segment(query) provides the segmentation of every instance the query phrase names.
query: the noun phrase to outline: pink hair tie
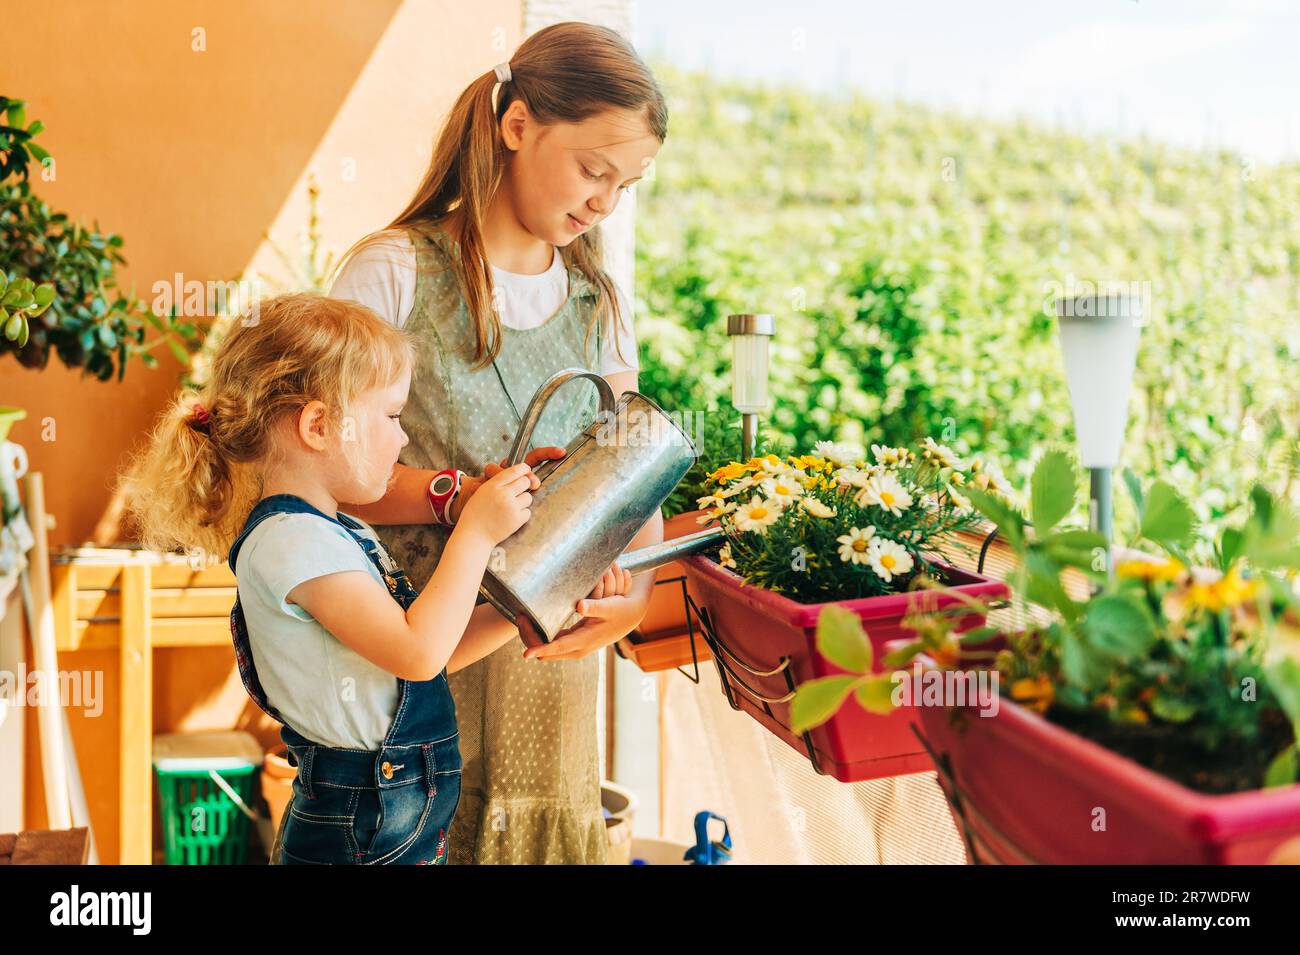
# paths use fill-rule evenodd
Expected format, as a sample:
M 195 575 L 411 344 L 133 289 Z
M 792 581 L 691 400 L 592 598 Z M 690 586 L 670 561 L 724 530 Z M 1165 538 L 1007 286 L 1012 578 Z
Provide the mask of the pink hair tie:
M 210 428 L 211 416 L 208 410 L 201 404 L 196 403 L 192 408 L 191 427 L 205 434 L 210 433 Z

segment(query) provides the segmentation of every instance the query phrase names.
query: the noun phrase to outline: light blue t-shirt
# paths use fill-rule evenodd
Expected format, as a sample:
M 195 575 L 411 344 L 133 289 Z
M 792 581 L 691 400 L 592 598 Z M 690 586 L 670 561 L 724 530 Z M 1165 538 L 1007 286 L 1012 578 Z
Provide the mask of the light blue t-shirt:
M 254 664 L 269 703 L 303 736 L 330 747 L 372 750 L 380 749 L 396 709 L 398 689 L 396 676 L 376 666 L 337 639 L 300 606 L 286 602 L 285 596 L 302 582 L 335 573 L 353 571 L 367 573 L 388 593 L 381 574 L 356 540 L 340 524 L 311 513 L 277 513 L 263 520 L 245 539 L 237 555 L 235 571 Z M 363 527 L 355 533 L 378 540 L 372 528 L 358 520 Z

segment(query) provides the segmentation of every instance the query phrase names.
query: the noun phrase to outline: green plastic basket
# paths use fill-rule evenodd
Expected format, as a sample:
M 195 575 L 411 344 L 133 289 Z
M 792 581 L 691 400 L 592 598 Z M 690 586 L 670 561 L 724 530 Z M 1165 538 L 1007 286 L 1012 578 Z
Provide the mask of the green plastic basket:
M 247 860 L 250 821 L 244 809 L 252 807 L 260 781 L 261 751 L 252 737 L 241 732 L 185 734 L 154 737 L 154 768 L 158 781 L 165 861 L 169 865 L 243 865 Z
M 254 767 L 243 769 L 177 771 L 157 770 L 160 797 L 166 865 L 241 865 L 246 863 L 249 838 L 249 820 L 239 807 L 211 777 L 210 772 L 217 772 L 247 805 L 252 805 L 257 779 Z

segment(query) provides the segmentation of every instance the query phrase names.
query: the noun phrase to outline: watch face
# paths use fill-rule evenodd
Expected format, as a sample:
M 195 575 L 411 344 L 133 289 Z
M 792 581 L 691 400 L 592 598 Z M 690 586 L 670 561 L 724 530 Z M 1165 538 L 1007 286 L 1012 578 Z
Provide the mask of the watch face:
M 455 484 L 453 476 L 448 474 L 441 474 L 434 478 L 430 486 L 430 494 L 436 496 L 444 496 L 450 493 Z

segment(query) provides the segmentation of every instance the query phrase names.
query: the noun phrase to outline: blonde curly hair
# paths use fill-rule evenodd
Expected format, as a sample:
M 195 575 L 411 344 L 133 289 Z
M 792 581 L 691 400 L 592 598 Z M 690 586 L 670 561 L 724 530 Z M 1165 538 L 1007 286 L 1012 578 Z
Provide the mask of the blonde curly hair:
M 211 373 L 202 391 L 184 390 L 161 416 L 146 447 L 134 460 L 123 477 L 127 505 L 136 522 L 139 540 L 147 549 L 178 550 L 210 562 L 224 557 L 260 493 L 263 469 L 276 447 L 271 434 L 278 423 L 316 399 L 327 405 L 330 427 L 341 428 L 352 403 L 365 391 L 389 385 L 413 365 L 410 337 L 358 303 L 298 292 L 263 301 L 240 318 L 213 357 Z

